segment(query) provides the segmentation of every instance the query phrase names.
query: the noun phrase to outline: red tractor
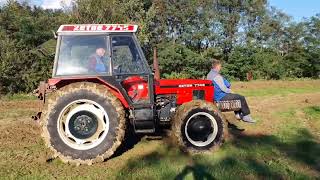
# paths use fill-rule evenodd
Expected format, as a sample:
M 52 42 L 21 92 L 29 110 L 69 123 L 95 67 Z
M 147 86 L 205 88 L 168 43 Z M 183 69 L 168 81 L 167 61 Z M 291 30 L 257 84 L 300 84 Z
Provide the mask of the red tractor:
M 123 141 L 126 129 L 131 126 L 135 133 L 152 134 L 161 129 L 169 128 L 174 139 L 183 150 L 190 152 L 198 152 L 209 151 L 219 146 L 223 140 L 224 126 L 224 119 L 217 107 L 213 102 L 214 89 L 211 80 L 165 80 L 159 78 L 158 67 L 155 73 L 151 71 L 135 35 L 138 27 L 134 25 L 114 24 L 93 24 L 91 25 L 62 25 L 57 32 L 58 35 L 56 53 L 52 78 L 45 83 L 41 83 L 37 91 L 38 97 L 44 102 L 44 111 L 38 113 L 35 119 L 41 119 L 44 140 L 54 153 L 65 162 L 81 164 L 90 164 L 104 160 L 112 156 Z

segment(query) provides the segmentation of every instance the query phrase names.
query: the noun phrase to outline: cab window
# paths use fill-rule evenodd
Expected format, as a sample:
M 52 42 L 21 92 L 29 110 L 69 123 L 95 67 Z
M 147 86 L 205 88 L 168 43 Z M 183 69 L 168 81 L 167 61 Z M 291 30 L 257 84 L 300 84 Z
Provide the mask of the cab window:
M 112 36 L 111 41 L 112 39 L 112 51 L 113 69 L 115 74 L 137 74 L 146 73 L 148 72 L 147 67 L 143 60 L 135 43 L 134 39 L 130 36 Z
M 110 60 L 107 55 L 107 46 L 106 44 L 107 40 L 106 36 L 98 35 L 78 35 L 76 36 L 70 35 L 66 36 L 60 36 L 60 42 L 59 53 L 57 59 L 55 76 L 74 75 L 110 75 Z

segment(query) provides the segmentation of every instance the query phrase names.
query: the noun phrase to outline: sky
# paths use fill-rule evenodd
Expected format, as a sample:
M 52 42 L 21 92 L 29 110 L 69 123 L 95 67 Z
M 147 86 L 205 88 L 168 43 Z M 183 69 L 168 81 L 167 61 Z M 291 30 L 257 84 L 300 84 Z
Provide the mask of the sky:
M 292 16 L 295 21 L 300 21 L 305 17 L 307 18 L 317 14 L 318 13 L 320 13 L 320 0 L 267 0 L 269 1 L 269 5 L 273 6 L 283 11 L 287 14 L 291 16 Z M 34 5 L 40 6 L 44 8 L 49 9 L 47 8 L 57 9 L 61 8 L 61 2 L 62 2 L 67 5 L 69 5 L 72 0 L 17 0 L 20 1 L 27 1 Z M 7 0 L 0 0 L 0 5 L 4 4 Z
M 269 1 L 269 5 L 276 7 L 276 8 L 281 10 L 287 14 L 291 16 L 292 16 L 295 21 L 299 21 L 303 20 L 304 16 L 306 18 L 308 18 L 317 14 L 320 13 L 320 0 L 267 0 Z

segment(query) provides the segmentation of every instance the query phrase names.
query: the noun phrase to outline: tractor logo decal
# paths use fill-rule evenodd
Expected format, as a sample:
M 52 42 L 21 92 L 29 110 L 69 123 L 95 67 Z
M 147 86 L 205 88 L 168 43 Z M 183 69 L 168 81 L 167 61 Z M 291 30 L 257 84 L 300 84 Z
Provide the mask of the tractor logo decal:
M 179 85 L 173 85 L 169 86 L 171 85 L 164 86 L 160 86 L 160 88 L 186 88 L 199 87 L 212 86 L 209 84 L 181 84 Z
M 58 32 L 136 32 L 138 28 L 138 26 L 137 25 L 121 24 L 87 24 L 89 25 L 84 24 L 82 25 L 63 25 L 59 28 Z

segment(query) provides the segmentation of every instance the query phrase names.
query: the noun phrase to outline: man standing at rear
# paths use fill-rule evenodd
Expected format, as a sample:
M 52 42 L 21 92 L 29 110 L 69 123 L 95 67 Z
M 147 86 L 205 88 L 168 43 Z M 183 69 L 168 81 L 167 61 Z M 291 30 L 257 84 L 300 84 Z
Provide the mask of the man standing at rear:
M 214 101 L 223 101 L 240 100 L 241 104 L 241 109 L 239 112 L 235 112 L 237 119 L 241 119 L 245 122 L 251 123 L 255 123 L 255 120 L 252 119 L 250 115 L 250 110 L 246 101 L 245 97 L 238 94 L 236 94 L 232 93 L 231 88 L 230 90 L 231 85 L 220 73 L 221 67 L 222 69 L 222 65 L 221 61 L 214 59 L 212 62 L 212 68 L 208 75 L 207 74 L 207 79 L 212 81 L 214 85 Z

